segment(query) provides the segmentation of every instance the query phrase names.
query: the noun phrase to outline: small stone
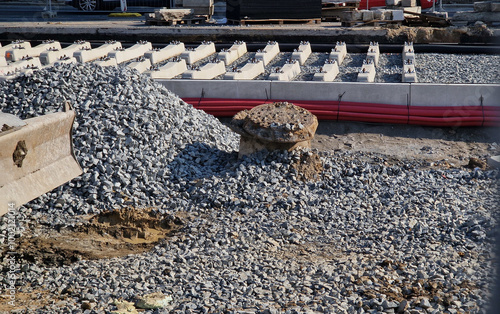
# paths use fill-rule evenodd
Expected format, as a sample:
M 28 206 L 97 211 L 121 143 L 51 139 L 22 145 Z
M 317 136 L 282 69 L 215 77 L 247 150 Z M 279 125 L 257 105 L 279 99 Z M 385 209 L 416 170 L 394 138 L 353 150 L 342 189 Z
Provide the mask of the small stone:
M 397 309 L 398 314 L 399 313 L 402 313 L 406 311 L 409 307 L 409 302 L 406 300 L 402 300 L 404 301 L 401 301 Z
M 425 309 L 432 307 L 432 306 L 427 298 L 422 298 L 421 302 L 420 302 L 419 306 Z
M 142 296 L 137 298 L 138 299 L 135 305 L 137 308 L 144 309 L 159 309 L 164 308 L 169 305 L 169 303 L 173 300 L 171 296 L 167 296 L 162 293 L 158 292 L 154 293 L 153 293 Z
M 83 301 L 81 305 L 81 309 L 84 310 L 90 310 L 94 307 L 93 306 L 89 301 Z

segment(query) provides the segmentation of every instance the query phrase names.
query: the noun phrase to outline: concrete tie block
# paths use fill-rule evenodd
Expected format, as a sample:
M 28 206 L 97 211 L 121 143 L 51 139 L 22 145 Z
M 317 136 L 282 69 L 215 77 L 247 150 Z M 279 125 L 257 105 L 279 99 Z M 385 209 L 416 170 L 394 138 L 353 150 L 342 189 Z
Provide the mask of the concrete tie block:
M 404 65 L 403 70 L 402 82 L 413 83 L 419 82 L 417 80 L 417 77 L 414 65 Z
M 218 59 L 223 61 L 225 64 L 227 66 L 231 64 L 239 58 L 243 56 L 243 55 L 247 53 L 247 47 L 245 42 L 235 42 L 228 50 L 220 51 L 217 57 Z
M 0 66 L 0 76 L 9 76 L 19 71 L 15 66 L 10 65 L 6 65 L 4 66 Z
M 222 60 L 214 63 L 209 63 L 205 65 L 198 69 L 193 70 L 189 70 L 183 73 L 182 78 L 188 79 L 192 79 L 209 80 L 214 78 L 225 73 L 226 71 L 225 64 Z
M 180 42 L 173 42 L 161 49 L 157 49 L 151 50 L 145 53 L 144 52 L 144 57 L 149 58 L 152 64 L 156 64 L 158 63 L 177 56 L 181 54 L 181 53 L 185 51 L 185 47 L 184 43 Z
M 415 62 L 415 54 L 413 46 L 413 43 L 407 43 L 405 42 L 402 55 L 403 55 L 403 62 L 405 63 L 409 63 L 414 64 Z M 409 60 L 411 61 L 408 61 Z
M 98 65 L 102 67 L 115 66 L 119 65 L 118 64 L 115 58 L 111 58 L 107 56 L 103 57 L 102 57 L 98 60 L 93 61 L 93 63 Z
M 11 49 L 7 50 L 6 55 L 7 59 L 13 61 L 18 61 L 24 58 L 31 57 L 39 57 L 42 52 L 49 50 L 60 50 L 61 46 L 59 42 L 53 41 L 48 41 L 34 47 L 23 48 L 22 46 L 16 46 Z
M 342 64 L 343 61 L 346 55 L 347 55 L 347 51 L 345 42 L 337 42 L 337 43 L 334 49 L 333 48 L 331 54 L 330 52 L 329 60 L 333 60 L 337 62 L 338 65 Z
M 336 77 L 338 75 L 339 71 L 338 63 L 335 61 L 327 61 L 323 66 L 320 71 L 319 73 L 315 73 L 313 77 L 313 81 L 329 81 L 329 82 L 333 81 Z
M 134 61 L 127 65 L 128 67 L 136 70 L 140 73 L 143 73 L 151 68 L 151 64 L 152 66 L 150 59 L 144 58 L 138 58 L 141 60 Z
M 213 42 L 204 42 L 196 48 L 192 50 L 187 50 L 183 52 L 182 52 L 180 57 L 185 60 L 187 64 L 192 64 L 211 55 L 215 53 L 215 46 Z
M 132 60 L 140 57 L 144 55 L 144 54 L 152 49 L 152 44 L 149 42 L 140 42 L 127 49 L 117 48 L 116 50 L 109 52 L 108 57 L 116 59 L 118 64 Z
M 269 80 L 290 81 L 296 76 L 300 73 L 300 66 L 298 60 L 294 60 L 289 63 L 286 64 L 280 69 L 276 72 L 269 75 Z
M 110 52 L 122 47 L 120 42 L 111 41 L 104 44 L 96 48 L 92 49 L 84 49 L 74 52 L 73 56 L 79 61 L 77 62 L 84 63 L 96 60 L 100 58 L 106 57 Z
M 370 45 L 367 54 L 367 60 L 371 60 L 374 65 L 377 66 L 378 64 L 380 52 L 379 51 L 379 47 L 378 43 L 374 42 L 370 42 Z
M 185 59 L 177 59 L 179 60 L 169 62 L 163 66 L 153 70 L 145 72 L 152 78 L 155 79 L 170 79 L 175 77 L 181 74 L 187 70 L 187 64 Z
M 277 56 L 280 51 L 278 42 L 269 42 L 266 46 L 263 51 L 258 51 L 255 56 L 255 59 L 264 61 L 263 62 L 265 67 L 272 59 L 273 59 Z
M 65 64 L 78 63 L 77 59 L 74 57 L 62 57 L 53 63 L 54 65 Z
M 292 57 L 291 58 L 292 60 L 296 60 L 298 61 L 300 65 L 304 65 L 305 61 L 308 59 L 312 52 L 310 43 L 308 42 L 301 42 L 298 49 L 292 53 Z
M 2 56 L 6 58 L 8 61 L 11 58 L 6 56 L 7 51 L 14 48 L 15 47 L 17 47 L 21 49 L 26 49 L 31 48 L 31 43 L 26 41 L 14 41 L 9 44 L 5 46 L 0 46 L 0 56 Z
M 495 2 L 491 3 L 491 11 L 494 12 L 500 12 L 500 2 Z
M 364 65 L 363 65 L 358 73 L 357 80 L 359 82 L 374 82 L 376 73 L 374 64 L 372 63 L 364 63 Z
M 26 70 L 30 70 L 43 68 L 39 58 L 37 57 L 30 57 L 22 60 L 17 61 L 9 63 L 8 64 L 4 66 L 0 66 L 0 75 L 5 75 L 9 76 L 13 74 L 18 73 L 17 74 L 26 72 Z
M 264 62 L 261 60 L 253 60 L 243 66 L 240 70 L 236 70 L 232 72 L 227 72 L 224 77 L 224 79 L 231 80 L 251 80 L 260 75 L 264 73 L 265 69 Z
M 49 50 L 45 51 L 40 54 L 40 60 L 42 64 L 46 65 L 55 63 L 62 59 L 72 58 L 74 53 L 79 50 L 86 49 L 92 48 L 89 42 L 75 42 L 75 43 L 63 49 L 57 50 L 58 49 Z

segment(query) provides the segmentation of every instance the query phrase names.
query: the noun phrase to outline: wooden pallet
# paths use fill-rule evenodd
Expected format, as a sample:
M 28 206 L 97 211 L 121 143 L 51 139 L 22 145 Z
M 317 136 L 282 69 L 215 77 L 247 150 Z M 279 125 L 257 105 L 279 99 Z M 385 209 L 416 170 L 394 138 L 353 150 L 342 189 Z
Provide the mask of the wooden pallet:
M 397 25 L 401 26 L 402 25 L 402 21 L 382 20 L 372 20 L 370 21 L 345 21 L 341 23 L 341 26 L 348 27 L 354 27 L 369 26 L 373 26 L 377 27 L 378 26 L 391 24 L 392 25 Z
M 255 19 L 233 20 L 228 20 L 228 24 L 237 25 L 241 25 L 243 26 L 249 24 L 277 24 L 281 25 L 286 24 L 320 24 L 321 22 L 321 18 L 316 18 L 314 19 Z
M 206 22 L 207 18 L 205 16 L 202 16 L 193 18 L 186 19 L 168 20 L 161 20 L 153 18 L 148 19 L 147 17 L 146 19 L 146 25 L 165 26 L 174 26 L 178 24 L 188 25 L 203 24 Z

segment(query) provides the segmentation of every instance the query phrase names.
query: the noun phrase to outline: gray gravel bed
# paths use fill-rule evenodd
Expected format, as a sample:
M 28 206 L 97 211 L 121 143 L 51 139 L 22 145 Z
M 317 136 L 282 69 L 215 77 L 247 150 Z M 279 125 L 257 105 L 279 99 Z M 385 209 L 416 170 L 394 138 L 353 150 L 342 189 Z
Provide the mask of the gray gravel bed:
M 437 54 L 427 53 L 425 54 L 416 54 L 416 69 L 419 82 L 426 83 L 486 83 L 495 84 L 500 83 L 500 71 L 497 67 L 491 65 L 500 63 L 500 55 L 469 55 Z M 402 56 L 398 53 L 381 53 L 376 72 L 375 82 L 398 83 L 402 81 Z M 362 53 L 348 53 L 340 67 L 338 75 L 334 82 L 356 82 L 358 73 L 366 56 Z M 311 81 L 315 73 L 319 72 L 328 57 L 328 53 L 312 53 L 306 62 L 301 68 L 301 73 L 292 80 L 297 81 Z M 266 66 L 264 74 L 258 76 L 256 80 L 266 80 L 273 71 L 282 67 L 291 56 L 291 52 L 282 52 Z M 240 68 L 244 65 L 256 54 L 250 51 L 227 68 L 229 72 L 233 67 Z M 207 62 L 212 58 L 207 58 L 196 63 L 199 67 Z M 222 75 L 215 79 L 223 79 Z
M 77 262 L 69 266 L 48 268 L 41 265 L 30 265 L 19 272 L 16 284 L 20 292 L 43 287 L 60 294 L 68 291 L 66 302 L 49 305 L 37 312 L 79 312 L 81 301 L 96 301 L 95 313 L 113 310 L 112 298 L 132 300 L 135 296 L 157 291 L 172 295 L 174 300 L 170 307 L 156 313 L 380 313 L 454 313 L 461 312 L 482 313 L 486 311 L 494 276 L 493 242 L 498 214 L 497 171 L 454 169 L 424 169 L 418 161 L 406 160 L 388 164 L 384 155 L 346 152 L 320 153 L 324 168 L 319 181 L 303 183 L 292 165 L 310 151 L 262 153 L 237 160 L 238 136 L 210 115 L 194 109 L 157 83 L 127 68 L 103 68 L 92 65 L 62 65 L 0 83 L 0 109 L 25 118 L 59 110 L 64 99 L 73 102 L 77 114 L 74 137 L 76 155 L 84 170 L 83 175 L 20 208 L 20 215 L 53 225 L 70 226 L 79 214 L 93 214 L 123 206 L 152 207 L 163 213 L 187 212 L 192 216 L 180 234 L 159 244 L 151 252 L 119 258 Z M 349 54 L 346 65 L 354 66 L 359 60 Z M 396 62 L 389 56 L 384 62 L 390 67 Z

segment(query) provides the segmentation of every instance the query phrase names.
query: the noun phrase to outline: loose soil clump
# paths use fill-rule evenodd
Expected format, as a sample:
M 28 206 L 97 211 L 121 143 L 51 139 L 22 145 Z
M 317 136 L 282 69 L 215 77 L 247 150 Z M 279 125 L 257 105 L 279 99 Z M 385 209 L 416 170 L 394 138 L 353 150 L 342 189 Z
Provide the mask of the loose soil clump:
M 93 216 L 87 222 L 68 229 L 55 230 L 42 225 L 37 226 L 35 235 L 19 238 L 17 251 L 20 259 L 30 263 L 43 264 L 47 266 L 58 266 L 71 264 L 80 260 L 88 260 L 117 257 L 145 252 L 151 249 L 161 240 L 172 235 L 181 229 L 186 218 L 181 214 L 168 217 L 147 209 L 123 208 Z

